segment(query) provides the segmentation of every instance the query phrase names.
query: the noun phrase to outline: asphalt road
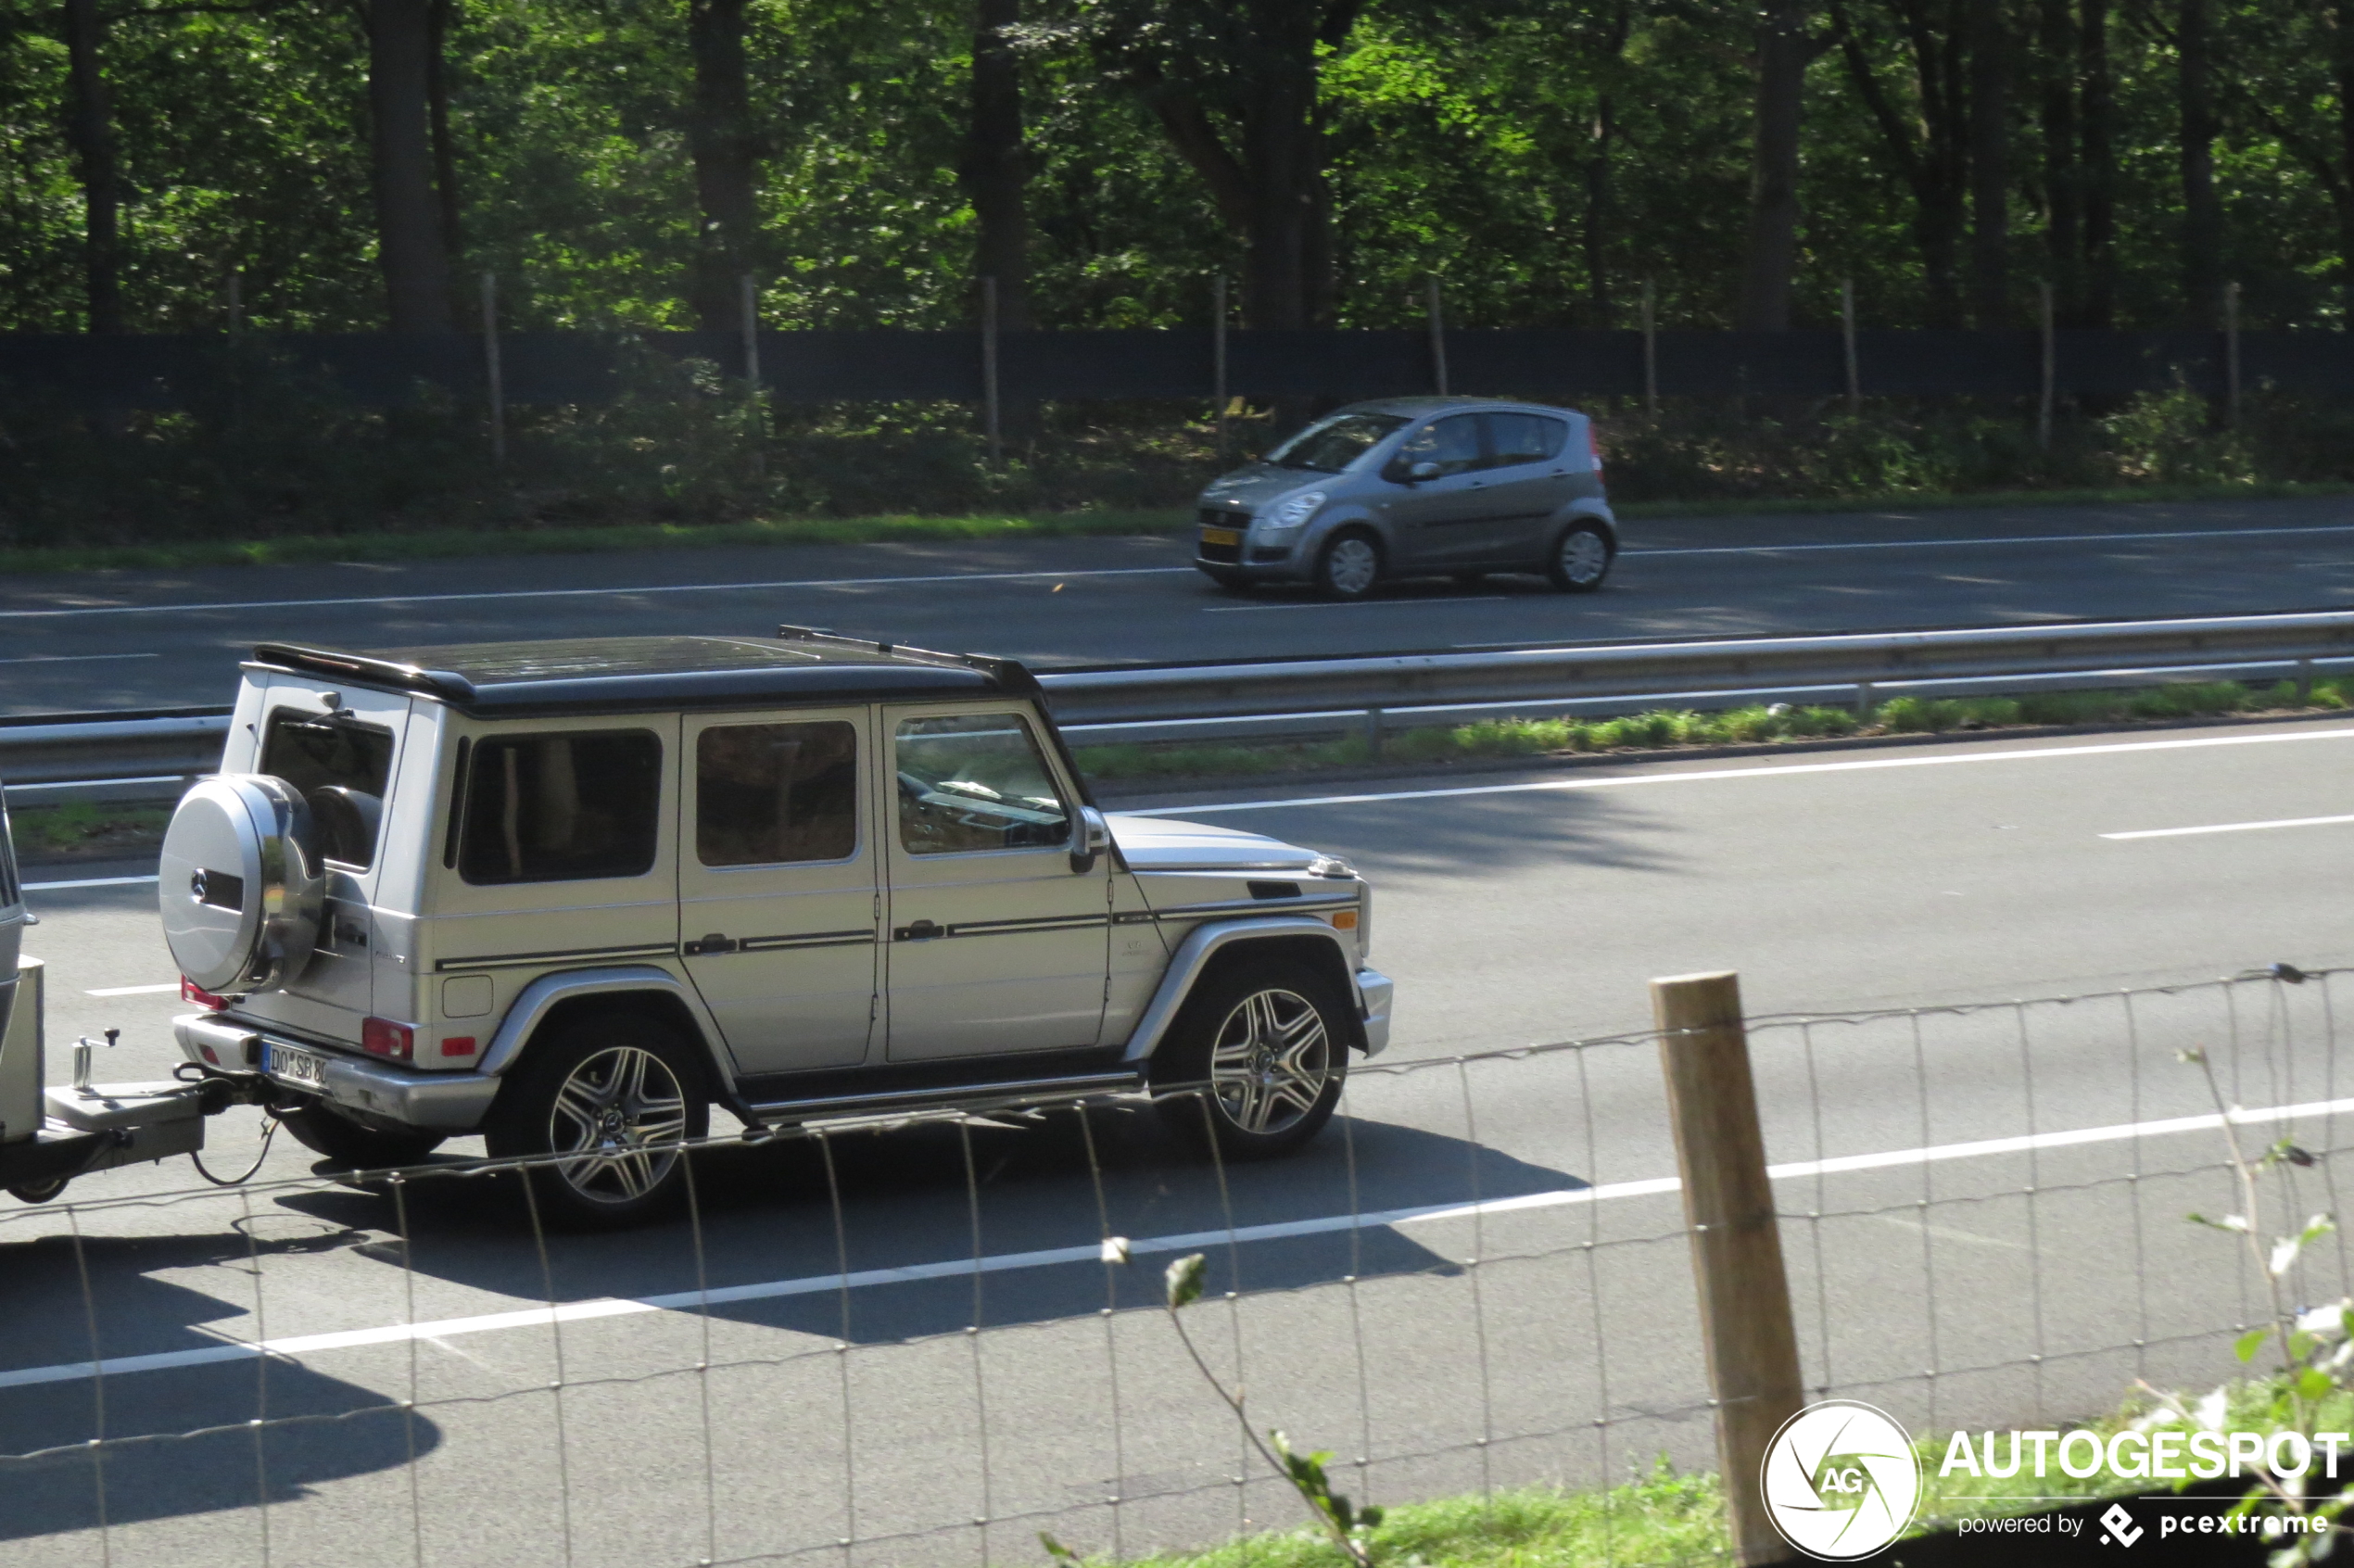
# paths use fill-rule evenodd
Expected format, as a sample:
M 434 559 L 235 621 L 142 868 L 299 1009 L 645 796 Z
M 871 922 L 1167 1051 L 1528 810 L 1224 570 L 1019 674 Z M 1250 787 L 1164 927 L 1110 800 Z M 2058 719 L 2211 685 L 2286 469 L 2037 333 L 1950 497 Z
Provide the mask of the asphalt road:
M 2354 601 L 2354 499 L 2310 499 L 1644 521 L 1627 524 L 1621 563 L 1600 596 L 1559 596 L 1534 578 L 1496 578 L 1470 590 L 1446 581 L 1402 585 L 1370 602 L 1334 606 L 1294 592 L 1237 599 L 1220 593 L 1186 565 L 1191 544 L 1172 537 L 1069 538 L 989 545 L 810 547 L 20 577 L 0 585 L 0 713 L 72 712 L 227 702 L 242 651 L 263 638 L 365 648 L 614 633 L 765 633 L 782 621 L 920 645 L 1017 656 L 1044 664 L 1399 651 L 1537 641 L 1984 624 L 2062 618 L 2233 613 Z
M 454 1177 L 405 1186 L 408 1253 L 391 1197 L 306 1177 L 299 1151 L 273 1150 L 266 1174 L 295 1185 L 192 1195 L 186 1165 L 94 1178 L 80 1211 L 0 1208 L 9 1332 L 0 1359 L 0 1448 L 74 1445 L 96 1430 L 93 1384 L 56 1370 L 103 1353 L 169 1360 L 104 1380 L 107 1432 L 230 1431 L 108 1450 L 106 1548 L 113 1563 L 634 1563 L 779 1554 L 871 1563 L 1036 1560 L 1033 1528 L 1129 1552 L 1295 1517 L 1272 1483 L 1236 1487 L 1235 1433 L 1149 1303 L 1169 1256 L 1208 1250 L 1214 1296 L 1190 1312 L 1206 1356 L 1247 1383 L 1256 1419 L 1340 1452 L 1348 1489 L 1382 1499 L 1712 1460 L 1704 1388 L 1653 1047 L 1641 1042 L 1455 1063 L 1456 1054 L 1641 1030 L 1652 975 L 1737 967 L 1753 1016 L 1808 1014 L 1759 1025 L 1753 1042 L 1809 1384 L 1880 1402 L 1914 1426 L 2036 1424 L 2107 1407 L 2135 1377 L 2203 1387 L 2231 1370 L 2228 1337 L 2251 1309 L 2229 1242 L 2180 1218 L 2229 1201 L 2217 1172 L 2207 1088 L 2175 1053 L 2204 1044 L 2239 1106 L 2343 1105 L 2334 1031 L 2348 982 L 2197 984 L 2279 960 L 2314 970 L 2347 959 L 2354 725 L 2339 722 L 1630 765 L 1166 803 L 1351 855 L 1377 880 L 1374 955 L 1400 987 L 1397 1045 L 1350 1087 L 1348 1119 L 1297 1159 L 1220 1174 L 1185 1161 L 1144 1116 L 857 1135 L 836 1143 L 843 1254 L 860 1283 L 842 1292 L 825 1169 L 808 1146 L 717 1151 L 700 1165 L 701 1225 L 533 1246 L 512 1194 Z M 33 948 L 54 965 L 51 1040 L 125 1025 L 109 1077 L 158 1071 L 170 997 L 90 994 L 170 979 L 142 888 L 41 891 Z M 100 1562 L 94 1466 L 77 1451 L 0 1470 L 0 1564 Z M 205 1359 L 228 1340 L 339 1334 L 270 1361 Z M 2265 1123 L 2326 1156 L 2340 1144 L 2335 1114 Z M 2344 1254 L 2327 1245 L 2297 1284 L 2306 1300 L 2345 1289 Z M 2333 1208 L 2335 1159 L 2325 1157 L 2284 1208 Z M 1109 1231 L 1141 1240 L 1133 1266 L 1097 1263 L 1098 1201 Z M 332 1416 L 253 1437 L 253 1416 Z M 418 1414 L 343 1414 L 413 1396 Z

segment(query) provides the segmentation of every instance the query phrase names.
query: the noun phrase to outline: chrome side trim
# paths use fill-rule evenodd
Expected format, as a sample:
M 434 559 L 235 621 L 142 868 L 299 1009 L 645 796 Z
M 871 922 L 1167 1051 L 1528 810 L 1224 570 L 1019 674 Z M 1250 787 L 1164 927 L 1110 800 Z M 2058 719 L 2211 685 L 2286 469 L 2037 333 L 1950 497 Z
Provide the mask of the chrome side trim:
M 677 953 L 676 942 L 658 944 L 636 944 L 617 947 L 437 959 L 434 967 L 437 973 L 590 961 L 673 956 Z
M 1272 914 L 1355 908 L 1359 901 L 1354 888 L 1347 895 L 1338 897 L 1304 895 L 1295 898 L 1230 900 L 1156 909 L 1155 916 L 1163 918 L 1188 918 L 1211 915 L 1260 912 Z
M 733 1093 L 733 1070 L 717 1027 L 696 991 L 668 970 L 650 964 L 569 971 L 544 976 L 529 983 L 514 1000 L 485 1050 L 475 1071 L 494 1082 L 511 1066 L 549 1011 L 561 1002 L 582 996 L 633 992 L 660 992 L 677 997 L 686 1007 L 700 1032 L 705 1054 L 719 1080 L 714 1087 L 723 1094 Z
M 1234 942 L 1272 937 L 1319 937 L 1332 943 L 1345 968 L 1354 969 L 1341 934 L 1326 922 L 1306 914 L 1290 914 L 1206 923 L 1195 929 L 1177 948 L 1152 999 L 1142 1013 L 1123 1052 L 1122 1061 L 1141 1063 L 1150 1058 L 1198 977 L 1215 954 Z M 1362 1005 L 1361 998 L 1351 996 L 1350 1001 Z

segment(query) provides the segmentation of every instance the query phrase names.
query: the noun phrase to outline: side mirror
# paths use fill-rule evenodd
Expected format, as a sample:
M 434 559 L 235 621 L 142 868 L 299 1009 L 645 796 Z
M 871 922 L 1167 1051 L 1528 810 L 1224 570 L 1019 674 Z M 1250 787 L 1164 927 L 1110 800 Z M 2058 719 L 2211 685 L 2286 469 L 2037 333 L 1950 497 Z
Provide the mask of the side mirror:
M 1438 478 L 1441 474 L 1441 467 L 1436 462 L 1426 460 L 1414 463 L 1407 472 L 1408 481 L 1417 483 Z
M 1093 870 L 1098 857 L 1111 848 L 1111 835 L 1105 816 L 1094 806 L 1082 806 L 1074 827 L 1072 845 L 1069 857 L 1071 872 L 1082 875 Z

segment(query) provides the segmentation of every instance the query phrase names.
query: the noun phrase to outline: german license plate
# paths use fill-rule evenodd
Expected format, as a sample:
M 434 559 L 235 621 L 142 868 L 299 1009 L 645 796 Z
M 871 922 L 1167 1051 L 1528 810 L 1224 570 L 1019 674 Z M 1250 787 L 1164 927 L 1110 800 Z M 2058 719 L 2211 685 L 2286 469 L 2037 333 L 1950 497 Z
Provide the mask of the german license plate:
M 1238 530 L 1212 527 L 1204 527 L 1200 536 L 1202 543 L 1227 546 L 1234 546 L 1240 544 L 1242 536 Z
M 312 1053 L 265 1042 L 263 1067 L 267 1075 L 312 1088 L 324 1088 L 324 1062 L 321 1056 Z

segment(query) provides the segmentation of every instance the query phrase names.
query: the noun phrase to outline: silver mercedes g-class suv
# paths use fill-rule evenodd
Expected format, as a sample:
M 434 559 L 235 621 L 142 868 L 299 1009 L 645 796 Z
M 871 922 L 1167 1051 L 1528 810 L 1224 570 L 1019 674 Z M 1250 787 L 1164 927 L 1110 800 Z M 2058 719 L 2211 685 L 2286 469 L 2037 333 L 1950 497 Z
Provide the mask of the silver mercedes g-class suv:
M 196 1012 L 175 1021 L 186 1057 L 269 1095 L 305 1144 L 354 1168 L 412 1164 L 450 1136 L 481 1132 L 493 1157 L 550 1157 L 540 1207 L 577 1222 L 632 1220 L 666 1205 L 683 1181 L 677 1142 L 705 1134 L 713 1103 L 756 1129 L 1152 1092 L 1177 1130 L 1245 1158 L 1296 1147 L 1330 1118 L 1351 1051 L 1386 1044 L 1392 982 L 1366 965 L 1371 891 L 1345 862 L 1245 831 L 1099 812 L 1024 667 L 784 627 L 778 637 L 612 638 L 356 652 L 268 643 L 246 664 L 221 773 L 196 783 L 175 811 L 160 857 L 160 917 Z

